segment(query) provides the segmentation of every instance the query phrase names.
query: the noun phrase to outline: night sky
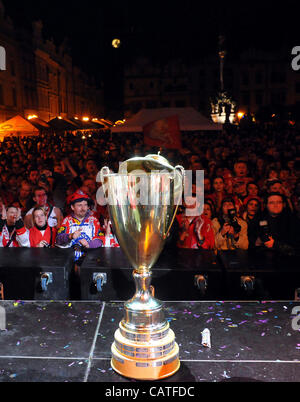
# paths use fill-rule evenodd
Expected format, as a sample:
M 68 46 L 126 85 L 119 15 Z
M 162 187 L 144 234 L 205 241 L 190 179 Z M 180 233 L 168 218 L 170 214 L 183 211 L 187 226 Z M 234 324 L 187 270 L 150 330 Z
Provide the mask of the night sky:
M 204 54 L 216 53 L 218 49 L 218 36 L 222 33 L 226 38 L 227 57 L 235 57 L 240 51 L 251 47 L 263 49 L 279 49 L 283 46 L 289 49 L 300 44 L 299 19 L 299 8 L 298 1 L 275 2 L 271 1 L 255 1 L 225 2 L 191 0 L 177 1 L 162 0 L 158 1 L 113 0 L 93 2 L 89 0 L 82 1 L 56 0 L 47 1 L 33 0 L 2 0 L 8 13 L 16 24 L 30 28 L 32 20 L 43 20 L 45 37 L 54 39 L 57 45 L 67 36 L 74 62 L 86 71 L 97 76 L 98 80 L 104 82 L 106 89 L 112 93 L 119 84 L 123 64 L 132 61 L 135 57 L 143 55 L 150 56 L 152 60 L 167 60 L 174 57 L 180 57 L 189 62 L 195 61 Z M 113 38 L 121 39 L 121 47 L 116 49 L 111 46 Z

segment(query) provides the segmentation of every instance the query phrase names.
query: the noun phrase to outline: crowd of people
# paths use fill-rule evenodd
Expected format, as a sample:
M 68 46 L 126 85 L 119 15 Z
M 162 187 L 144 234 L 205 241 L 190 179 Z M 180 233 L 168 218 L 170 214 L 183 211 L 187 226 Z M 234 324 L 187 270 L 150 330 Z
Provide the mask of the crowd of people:
M 182 148 L 174 150 L 145 146 L 142 134 L 121 134 L 94 133 L 83 139 L 81 135 L 69 133 L 23 137 L 8 137 L 1 143 L 0 160 L 0 247 L 73 247 L 78 260 L 86 248 L 119 246 L 110 224 L 107 206 L 97 204 L 96 193 L 100 184 L 95 180 L 101 167 L 107 166 L 113 171 L 118 172 L 119 163 L 133 156 L 142 156 L 159 152 L 174 165 L 181 165 L 188 171 L 204 170 L 204 208 L 197 216 L 189 216 L 184 212 L 191 200 L 184 199 L 184 203 L 179 207 L 172 233 L 172 242 L 175 247 L 217 250 L 267 248 L 292 255 L 299 247 L 300 195 L 300 137 L 296 128 L 261 127 L 257 125 L 250 128 L 230 127 L 222 132 L 182 133 Z M 193 197 L 197 192 L 197 185 L 193 182 Z

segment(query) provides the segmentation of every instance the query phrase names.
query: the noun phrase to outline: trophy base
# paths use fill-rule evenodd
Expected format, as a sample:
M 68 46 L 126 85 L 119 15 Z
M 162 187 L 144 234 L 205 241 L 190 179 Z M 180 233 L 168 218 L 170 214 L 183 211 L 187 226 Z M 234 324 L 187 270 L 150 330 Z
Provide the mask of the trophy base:
M 115 333 L 115 340 L 111 348 L 112 356 L 111 365 L 114 370 L 125 377 L 141 380 L 155 380 L 165 378 L 174 374 L 180 368 L 179 353 L 179 349 L 175 339 L 174 332 L 168 327 L 168 322 L 163 330 L 147 333 L 139 333 L 129 332 L 122 327 L 122 323 L 120 323 L 120 327 Z

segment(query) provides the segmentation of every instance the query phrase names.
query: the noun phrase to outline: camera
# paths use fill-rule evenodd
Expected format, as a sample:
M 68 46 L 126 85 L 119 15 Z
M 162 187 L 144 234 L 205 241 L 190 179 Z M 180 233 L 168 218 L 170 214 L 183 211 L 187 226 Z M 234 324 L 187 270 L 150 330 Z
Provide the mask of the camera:
M 241 227 L 238 222 L 237 219 L 236 215 L 236 211 L 233 207 L 232 209 L 228 209 L 229 224 L 232 226 L 235 232 L 235 233 L 239 233 L 241 231 Z
M 47 178 L 45 174 L 41 174 L 40 179 L 42 182 L 46 183 L 47 182 Z
M 260 237 L 263 243 L 264 243 L 270 240 L 270 232 L 268 224 L 269 223 L 265 220 L 263 220 L 259 222 L 260 230 Z

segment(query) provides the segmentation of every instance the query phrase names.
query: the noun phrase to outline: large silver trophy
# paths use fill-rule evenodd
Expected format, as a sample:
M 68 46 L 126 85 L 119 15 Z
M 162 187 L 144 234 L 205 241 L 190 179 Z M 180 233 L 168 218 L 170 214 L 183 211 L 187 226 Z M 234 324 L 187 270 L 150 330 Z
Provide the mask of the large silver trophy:
M 122 249 L 128 258 L 134 269 L 133 276 L 136 287 L 136 292 L 132 298 L 124 304 L 125 314 L 116 331 L 111 349 L 112 353 L 111 365 L 115 371 L 127 377 L 144 380 L 153 380 L 170 376 L 178 370 L 180 365 L 178 345 L 175 341 L 175 336 L 164 316 L 162 302 L 155 298 L 151 289 L 151 270 L 163 248 L 173 222 L 182 194 L 184 169 L 180 166 L 172 167 L 166 159 L 159 155 L 149 155 L 145 157 L 135 157 L 121 163 L 117 174 L 111 173 L 107 167 L 101 168 L 101 175 L 102 185 L 106 193 L 110 217 L 114 232 Z

